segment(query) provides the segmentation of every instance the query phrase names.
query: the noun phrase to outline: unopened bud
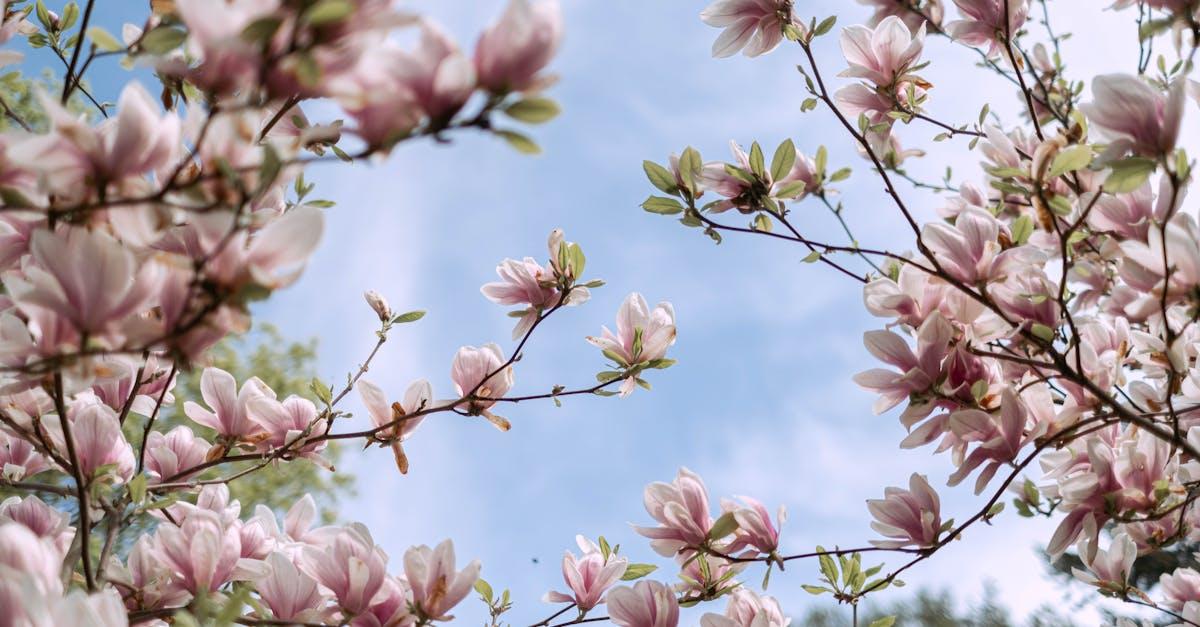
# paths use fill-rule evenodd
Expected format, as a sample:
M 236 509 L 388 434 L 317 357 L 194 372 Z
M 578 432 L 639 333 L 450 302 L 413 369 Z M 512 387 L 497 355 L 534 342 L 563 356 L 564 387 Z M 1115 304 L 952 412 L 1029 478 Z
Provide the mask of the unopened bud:
M 391 310 L 385 298 L 380 294 L 373 290 L 369 290 L 364 293 L 364 297 L 369 306 L 377 313 L 381 321 L 388 321 L 391 317 Z

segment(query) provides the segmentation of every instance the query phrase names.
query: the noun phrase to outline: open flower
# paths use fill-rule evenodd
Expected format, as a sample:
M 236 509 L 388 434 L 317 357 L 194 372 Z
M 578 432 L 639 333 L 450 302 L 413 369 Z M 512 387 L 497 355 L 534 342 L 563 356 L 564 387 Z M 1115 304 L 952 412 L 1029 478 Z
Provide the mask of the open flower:
M 601 337 L 587 336 L 587 341 L 602 349 L 605 355 L 627 369 L 644 365 L 653 366 L 654 361 L 663 359 L 668 348 L 675 343 L 676 335 L 674 310 L 669 302 L 661 302 L 651 311 L 641 293 L 631 293 L 625 300 L 618 311 L 615 334 L 605 326 Z M 636 382 L 636 376 L 630 374 L 621 386 L 622 397 L 631 393 Z
M 562 37 L 562 16 L 557 0 L 545 0 L 535 3 L 525 0 L 510 0 L 502 17 L 482 33 L 476 46 L 474 60 L 479 84 L 492 92 L 501 93 L 539 89 L 553 80 L 540 74 L 556 53 Z
M 571 281 L 575 278 L 571 272 L 572 268 L 560 267 L 559 257 L 562 246 L 571 244 L 563 241 L 563 233 L 560 228 L 551 232 L 548 242 L 550 261 L 546 268 L 529 256 L 522 260 L 506 259 L 497 266 L 496 271 L 501 280 L 483 285 L 480 291 L 489 301 L 506 306 L 524 306 L 525 309 L 510 315 L 520 314 L 520 319 L 513 331 L 513 339 L 520 338 L 529 331 L 545 310 L 559 305 L 574 306 L 586 302 L 590 297 L 589 289 L 581 285 L 571 285 L 565 300 L 561 298 L 560 280 Z
M 564 580 L 570 589 L 570 593 L 551 591 L 545 595 L 544 600 L 548 602 L 571 602 L 582 611 L 586 611 L 603 602 L 604 593 L 623 576 L 628 565 L 628 559 L 611 554 L 606 558 L 599 548 L 582 536 L 577 536 L 577 543 L 583 554 L 577 558 L 570 550 L 564 553 L 562 568 Z
M 1133 564 L 1137 557 L 1137 547 L 1129 535 L 1118 531 L 1112 538 L 1107 550 L 1099 550 L 1095 534 L 1085 532 L 1078 545 L 1080 558 L 1086 569 L 1073 568 L 1072 572 L 1077 579 L 1091 585 L 1115 591 L 1121 591 L 1127 587 Z
M 478 578 L 480 567 L 478 560 L 471 561 L 461 572 L 456 570 L 453 542 L 447 539 L 434 548 L 423 545 L 410 548 L 404 555 L 405 574 L 412 589 L 412 603 L 424 617 L 433 620 L 449 620 L 454 617 L 448 613 L 469 594 Z
M 315 622 L 321 619 L 319 608 L 323 603 L 323 598 L 314 579 L 298 569 L 290 558 L 279 552 L 268 555 L 266 562 L 269 569 L 268 575 L 255 581 L 255 589 L 271 610 L 273 619 L 281 621 Z
M 676 627 L 679 622 L 679 609 L 678 602 L 671 588 L 657 581 L 644 580 L 631 587 L 623 586 L 613 589 L 608 596 L 608 609 L 612 622 L 619 627 Z
M 740 496 L 737 501 L 722 499 L 722 511 L 731 512 L 738 525 L 733 541 L 726 549 L 726 553 L 733 553 L 750 546 L 760 554 L 769 555 L 777 550 L 779 542 L 779 528 L 771 520 L 770 514 L 762 503 L 750 497 Z M 786 519 L 786 510 L 780 505 L 777 516 L 778 526 L 782 526 Z
M 920 57 L 924 45 L 925 27 L 923 23 L 913 34 L 899 17 L 892 16 L 884 19 L 874 28 L 860 25 L 849 26 L 843 30 L 840 39 L 841 49 L 849 66 L 840 76 L 862 79 L 881 88 L 893 88 L 910 73 Z
M 420 27 L 421 34 L 418 47 L 414 52 L 402 58 L 403 62 L 397 68 L 401 82 L 407 85 L 412 92 L 416 101 L 435 126 L 439 127 L 449 121 L 462 107 L 475 90 L 475 71 L 470 61 L 459 49 L 453 40 L 436 24 L 428 20 L 422 20 Z
M 783 39 L 783 27 L 792 22 L 791 0 L 716 0 L 700 13 L 701 20 L 707 25 L 725 29 L 712 46 L 712 55 L 718 58 L 729 57 L 740 51 L 747 57 L 755 57 L 774 50 Z
M 1125 74 L 1108 74 L 1097 76 L 1092 82 L 1093 102 L 1082 104 L 1081 108 L 1098 132 L 1112 142 L 1107 152 L 1118 156 L 1130 151 L 1140 156 L 1155 157 L 1165 155 L 1174 149 L 1179 132 L 1185 100 L 1184 81 L 1175 81 L 1165 95 L 1159 90 L 1137 77 Z
M 481 347 L 465 346 L 459 349 L 452 365 L 451 376 L 456 392 L 461 397 L 469 397 L 464 409 L 473 415 L 482 415 L 500 430 L 507 431 L 511 426 L 508 420 L 491 412 L 490 408 L 495 405 L 495 399 L 503 397 L 512 387 L 514 380 L 512 365 L 506 365 L 500 347 L 492 342 Z
M 911 476 L 908 490 L 896 487 L 886 487 L 884 499 L 867 500 L 868 510 L 876 520 L 870 524 L 873 529 L 891 540 L 872 540 L 871 544 L 883 548 L 897 548 L 909 546 L 920 548 L 929 548 L 937 545 L 942 525 L 940 514 L 940 499 L 924 476 L 915 473 Z
M 194 468 L 203 462 L 210 448 L 210 444 L 202 438 L 197 437 L 189 427 L 181 424 L 165 434 L 158 431 L 151 431 L 147 437 L 145 464 L 151 482 L 161 482 L 169 478 L 186 479 L 194 473 L 183 475 L 178 473 Z
M 1029 5 L 1028 0 L 953 0 L 964 18 L 946 24 L 946 30 L 952 38 L 973 46 L 989 45 L 988 53 L 989 58 L 997 56 L 1003 47 L 1005 37 L 1014 37 L 1028 17 Z
M 252 399 L 259 396 L 275 397 L 274 392 L 257 377 L 253 377 L 244 382 L 239 391 L 234 376 L 219 368 L 211 367 L 205 369 L 201 376 L 201 395 L 211 410 L 191 401 L 185 403 L 184 408 L 186 415 L 197 423 L 215 430 L 223 437 L 235 439 L 242 439 L 262 433 L 262 426 L 251 418 L 248 409 L 249 404 Z
M 409 468 L 408 459 L 401 445 L 417 428 L 424 419 L 424 415 L 406 418 L 411 414 L 428 409 L 432 402 L 432 388 L 428 381 L 422 379 L 411 384 L 405 394 L 403 401 L 389 404 L 382 389 L 363 378 L 356 386 L 373 424 L 377 428 L 387 427 L 376 433 L 378 439 L 389 442 L 394 454 L 397 466 L 402 474 L 406 474 Z
M 651 547 L 662 556 L 673 557 L 683 549 L 701 546 L 706 540 L 712 525 L 706 488 L 700 476 L 686 468 L 680 468 L 677 477 L 672 483 L 656 482 L 649 484 L 644 490 L 644 504 L 648 514 L 660 524 L 656 527 L 634 527 L 636 532 L 651 539 Z
M 787 627 L 791 620 L 784 615 L 778 601 L 772 597 L 758 594 L 745 587 L 740 587 L 731 593 L 724 614 L 705 613 L 700 620 L 701 627 Z
M 333 593 L 341 607 L 352 613 L 360 613 L 368 608 L 372 600 L 383 584 L 386 573 L 387 559 L 381 548 L 376 545 L 367 529 L 360 524 L 354 523 L 341 529 L 322 547 L 307 546 L 303 548 L 300 566 L 303 571 Z

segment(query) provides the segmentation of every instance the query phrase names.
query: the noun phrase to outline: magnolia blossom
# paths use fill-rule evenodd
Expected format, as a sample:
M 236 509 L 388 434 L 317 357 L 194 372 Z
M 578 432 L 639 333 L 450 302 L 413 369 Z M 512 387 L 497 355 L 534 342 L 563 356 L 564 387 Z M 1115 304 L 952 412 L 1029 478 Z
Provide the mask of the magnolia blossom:
M 489 411 L 495 404 L 495 399 L 504 397 L 510 390 L 514 382 L 514 376 L 511 364 L 506 364 L 500 347 L 492 342 L 481 347 L 465 346 L 458 350 L 451 368 L 451 376 L 456 392 L 461 397 L 467 397 L 466 410 L 475 415 L 482 415 L 503 432 L 512 427 L 508 420 Z
M 492 302 L 508 306 L 525 306 L 525 310 L 520 310 L 520 319 L 513 331 L 513 339 L 519 338 L 527 333 L 547 309 L 562 305 L 571 306 L 582 304 L 591 297 L 587 287 L 580 285 L 571 285 L 564 300 L 559 285 L 561 279 L 574 279 L 568 268 L 559 267 L 559 256 L 565 245 L 562 231 L 556 228 L 551 234 L 548 241 L 550 260 L 548 267 L 544 267 L 531 257 L 527 257 L 522 260 L 506 259 L 497 266 L 496 271 L 501 281 L 486 284 L 481 287 L 481 293 Z
M 729 554 L 751 546 L 758 553 L 770 555 L 778 548 L 780 536 L 779 527 L 786 521 L 786 509 L 781 505 L 777 514 L 778 526 L 771 521 L 770 514 L 762 503 L 750 497 L 739 496 L 739 502 L 723 498 L 721 503 L 723 512 L 731 513 L 738 525 L 733 542 L 725 549 Z
M 676 479 L 671 483 L 655 482 L 646 486 L 644 493 L 644 503 L 647 513 L 660 524 L 656 527 L 634 527 L 635 531 L 651 540 L 651 547 L 662 556 L 673 557 L 685 548 L 700 546 L 706 541 L 713 522 L 709 510 L 707 491 L 702 479 L 696 474 L 686 468 L 680 468 Z
M 249 569 L 249 563 L 241 558 L 241 539 L 236 525 L 228 524 L 215 512 L 205 509 L 193 509 L 178 527 L 172 524 L 159 525 L 152 550 L 156 558 L 164 561 L 175 572 L 179 586 L 194 595 L 202 591 L 214 591 L 233 579 L 247 579 L 255 572 Z
M 700 618 L 701 627 L 787 627 L 790 623 L 790 618 L 785 616 L 777 600 L 771 596 L 759 595 L 746 587 L 740 587 L 730 595 L 723 615 L 707 613 Z
M 133 476 L 135 461 L 131 445 L 126 441 L 115 411 L 93 400 L 79 400 L 68 408 L 68 419 L 80 473 L 85 477 L 93 478 L 99 470 L 106 469 L 125 481 Z M 60 421 L 51 425 L 51 436 L 55 443 L 55 448 L 65 455 L 68 450 L 66 439 L 67 435 Z
M 1004 39 L 1014 37 L 1027 20 L 1029 9 L 1029 0 L 954 0 L 954 4 L 958 7 L 963 19 L 953 21 L 946 25 L 946 31 L 955 39 L 972 46 L 989 45 L 988 56 L 993 57 L 998 55 L 1005 43 Z
M 213 429 L 222 437 L 236 439 L 242 439 L 262 433 L 262 426 L 252 418 L 248 409 L 251 400 L 257 397 L 264 396 L 274 399 L 275 393 L 257 377 L 253 377 L 244 382 L 239 390 L 234 376 L 219 368 L 211 367 L 205 369 L 201 376 L 201 393 L 205 402 L 211 409 L 207 409 L 192 401 L 185 402 L 184 408 L 186 415 L 194 421 L 202 425 Z
M 925 33 L 925 24 L 921 24 L 914 34 L 899 17 L 892 16 L 883 19 L 875 28 L 858 25 L 848 27 L 843 30 L 840 39 L 841 49 L 849 66 L 839 76 L 862 79 L 880 88 L 893 89 L 900 93 L 899 82 L 906 79 L 919 58 L 923 49 Z
M 317 582 L 312 578 L 297 568 L 291 559 L 281 553 L 276 552 L 269 555 L 266 561 L 270 574 L 255 581 L 255 589 L 270 608 L 274 619 L 283 621 L 318 622 L 323 617 L 318 609 L 324 600 L 319 591 Z
M 562 16 L 557 0 L 543 0 L 533 3 L 528 0 L 511 0 L 500 19 L 481 34 L 475 50 L 474 63 L 480 85 L 495 93 L 514 91 L 538 90 L 550 83 L 552 79 L 540 74 L 556 53 L 562 37 Z
M 647 366 L 653 367 L 657 361 L 665 358 L 666 350 L 675 343 L 676 335 L 674 308 L 669 302 L 661 302 L 651 311 L 640 293 L 631 293 L 623 302 L 618 311 L 615 334 L 605 326 L 601 337 L 588 336 L 587 341 L 602 349 L 605 355 L 623 367 Z M 630 375 L 625 378 L 620 390 L 622 396 L 630 395 L 636 382 L 636 376 Z
M 414 432 L 424 419 L 424 415 L 410 416 L 418 412 L 432 408 L 432 388 L 428 381 L 421 379 L 410 385 L 402 401 L 389 404 L 381 388 L 363 378 L 355 385 L 374 426 L 381 429 L 375 436 L 382 440 L 390 442 L 398 468 L 402 474 L 406 474 L 410 466 L 401 443 Z
M 36 496 L 30 496 L 23 498 L 11 497 L 0 503 L 0 521 L 11 521 L 23 525 L 39 537 L 52 541 L 62 554 L 67 554 L 76 529 L 69 525 L 70 517 L 66 512 L 62 512 L 47 504 Z
M 181 425 L 164 434 L 158 431 L 151 431 L 146 440 L 146 449 L 145 466 L 152 481 L 163 481 L 169 478 L 185 479 L 195 473 L 188 471 L 203 463 L 211 447 L 208 442 L 196 436 L 189 427 Z
M 620 580 L 628 565 L 626 558 L 611 554 L 606 557 L 596 545 L 582 536 L 576 536 L 577 543 L 582 553 L 578 559 L 570 550 L 564 553 L 562 568 L 564 580 L 570 589 L 569 593 L 553 591 L 546 593 L 544 600 L 551 603 L 564 602 L 572 603 L 582 611 L 587 611 L 604 601 L 604 593 L 613 585 Z
M 924 476 L 914 473 L 910 479 L 908 491 L 897 487 L 886 487 L 884 499 L 867 500 L 868 510 L 876 520 L 871 523 L 871 528 L 892 540 L 871 540 L 873 545 L 883 548 L 897 548 L 911 546 L 926 548 L 937 546 L 942 529 L 939 498 Z
M 36 451 L 31 443 L 24 439 L 16 436 L 11 436 L 6 432 L 0 429 L 0 469 L 4 478 L 13 481 L 19 481 L 26 477 L 34 475 L 50 467 L 44 457 Z
M 469 594 L 478 578 L 480 567 L 478 560 L 471 561 L 461 572 L 456 570 L 453 542 L 446 540 L 434 548 L 423 545 L 410 548 L 404 555 L 404 567 L 407 580 L 412 590 L 412 602 L 422 616 L 432 620 L 449 620 L 454 617 L 448 613 Z
M 740 51 L 747 57 L 756 57 L 774 50 L 782 42 L 785 27 L 793 22 L 791 11 L 792 2 L 786 0 L 716 0 L 700 13 L 701 20 L 707 25 L 725 29 L 712 46 L 712 56 L 720 58 L 729 57 Z
M 1184 81 L 1178 80 L 1171 84 L 1166 95 L 1140 78 L 1125 74 L 1107 74 L 1096 77 L 1092 83 L 1093 101 L 1080 106 L 1099 133 L 1110 141 L 1108 153 L 1117 156 L 1131 151 L 1135 154 L 1150 157 L 1164 156 L 1173 150 L 1179 133 L 1185 99 Z
M 442 29 L 432 21 L 422 20 L 420 41 L 417 48 L 398 69 L 401 81 L 410 88 L 417 103 L 435 125 L 447 123 L 462 107 L 475 90 L 475 72 L 470 61 Z
M 1078 546 L 1080 557 L 1086 569 L 1073 568 L 1072 572 L 1076 578 L 1088 584 L 1120 590 L 1124 589 L 1127 584 L 1133 564 L 1137 556 L 1137 550 L 1135 544 L 1126 534 L 1118 532 L 1112 539 L 1108 550 L 1100 550 L 1096 543 L 1095 537 L 1087 534 L 1080 541 Z
M 381 549 L 375 544 L 368 530 L 360 524 L 355 523 L 340 529 L 327 545 L 320 547 L 306 546 L 303 550 L 300 567 L 305 573 L 332 592 L 341 607 L 353 614 L 366 610 L 383 584 L 386 573 L 387 558 Z
M 914 30 L 931 21 L 935 26 L 941 24 L 944 14 L 944 8 L 941 0 L 929 0 L 912 4 L 919 5 L 919 10 L 913 10 L 912 5 L 902 4 L 893 0 L 857 0 L 859 4 L 871 7 L 874 12 L 868 23 L 873 27 L 889 16 L 896 16 L 904 20 L 910 29 Z
M 657 581 L 643 580 L 631 587 L 623 586 L 615 588 L 608 595 L 608 608 L 611 621 L 619 627 L 675 627 L 679 622 L 679 606 L 674 593 L 671 588 Z
M 251 417 L 264 431 L 263 437 L 258 443 L 259 447 L 269 450 L 290 447 L 303 456 L 319 464 L 327 465 L 317 453 L 325 447 L 325 441 L 299 446 L 295 445 L 311 435 L 319 416 L 318 410 L 312 401 L 293 395 L 289 396 L 281 402 L 267 395 L 256 395 L 248 400 L 247 411 Z
M 379 317 L 381 321 L 387 321 L 391 319 L 392 315 L 391 309 L 386 299 L 380 294 L 372 289 L 364 293 L 364 298 L 368 304 Z

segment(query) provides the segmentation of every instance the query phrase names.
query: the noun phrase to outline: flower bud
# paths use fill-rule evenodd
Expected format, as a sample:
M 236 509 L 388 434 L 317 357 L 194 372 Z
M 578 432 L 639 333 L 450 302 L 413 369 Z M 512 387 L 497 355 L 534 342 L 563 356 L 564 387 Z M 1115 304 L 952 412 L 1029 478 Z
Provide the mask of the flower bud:
M 374 310 L 381 320 L 385 322 L 391 318 L 392 314 L 390 307 L 385 298 L 380 294 L 373 290 L 369 290 L 364 293 L 364 297 L 369 306 Z

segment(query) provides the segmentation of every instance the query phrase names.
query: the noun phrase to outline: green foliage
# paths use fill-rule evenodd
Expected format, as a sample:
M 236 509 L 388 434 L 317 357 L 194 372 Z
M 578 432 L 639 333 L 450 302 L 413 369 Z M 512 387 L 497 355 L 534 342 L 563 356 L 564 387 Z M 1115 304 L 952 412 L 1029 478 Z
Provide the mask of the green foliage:
M 919 590 L 913 598 L 884 605 L 873 604 L 869 599 L 859 608 L 858 625 L 868 625 L 893 615 L 897 626 L 948 627 L 1040 627 L 1073 627 L 1075 623 L 1047 608 L 1039 609 L 1023 623 L 1015 621 L 1008 610 L 996 598 L 995 590 L 987 587 L 981 602 L 973 607 L 961 608 L 949 591 Z M 853 627 L 850 609 L 844 606 L 817 608 L 793 620 L 791 624 L 809 627 Z
M 315 378 L 316 339 L 303 342 L 288 342 L 275 327 L 269 324 L 260 324 L 252 332 L 220 342 L 209 353 L 209 364 L 230 372 L 240 384 L 251 376 L 257 376 L 273 389 L 281 399 L 293 394 L 315 400 L 310 383 Z M 353 492 L 354 477 L 343 471 L 332 473 L 306 460 L 298 460 L 271 465 L 230 483 L 231 496 L 245 503 L 264 504 L 278 512 L 283 512 L 306 493 L 311 494 L 320 506 L 322 517 L 326 523 L 335 521 L 338 499 Z M 181 376 L 174 391 L 178 401 L 174 406 L 165 408 L 156 429 L 166 431 L 178 424 L 186 424 L 211 442 L 215 439 L 212 431 L 191 421 L 183 414 L 183 402 L 187 400 L 202 402 L 200 391 L 200 368 Z M 244 469 L 246 465 L 230 464 L 201 478 L 225 476 Z M 336 467 L 342 449 L 332 442 L 322 454 Z

